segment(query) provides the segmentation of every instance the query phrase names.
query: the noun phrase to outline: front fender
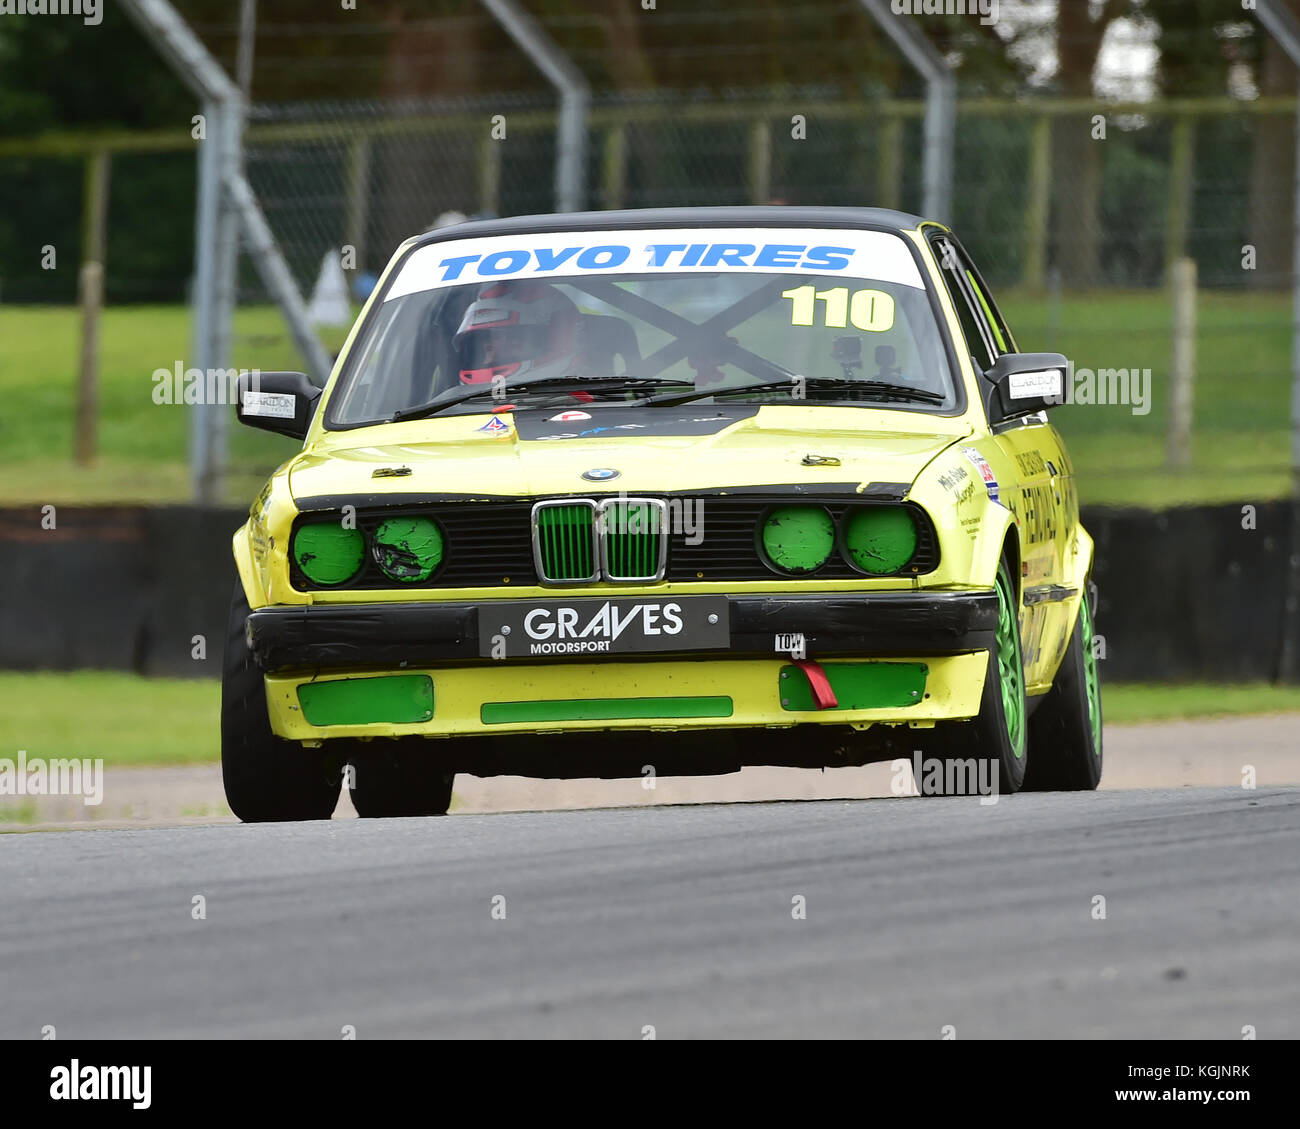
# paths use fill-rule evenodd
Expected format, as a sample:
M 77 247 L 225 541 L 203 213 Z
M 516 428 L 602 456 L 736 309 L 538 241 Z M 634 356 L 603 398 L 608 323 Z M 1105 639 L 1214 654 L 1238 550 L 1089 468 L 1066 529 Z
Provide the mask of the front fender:
M 939 572 L 929 580 L 933 584 L 993 588 L 1008 537 L 1011 541 L 1013 579 L 1020 588 L 1020 557 L 1019 536 L 1013 513 L 992 497 L 999 487 L 989 488 L 962 446 L 954 446 L 935 459 L 916 481 L 907 496 L 929 512 L 940 538 L 942 560 Z M 1002 489 L 1009 489 L 1016 478 L 1011 468 L 996 464 L 996 452 L 989 457 Z
M 275 471 L 252 504 L 248 521 L 234 535 L 232 545 L 234 560 L 250 609 L 256 609 L 271 604 L 307 604 L 312 602 L 311 595 L 293 590 L 289 583 L 288 552 L 292 523 L 298 512 L 291 498 L 289 487 L 289 461 Z

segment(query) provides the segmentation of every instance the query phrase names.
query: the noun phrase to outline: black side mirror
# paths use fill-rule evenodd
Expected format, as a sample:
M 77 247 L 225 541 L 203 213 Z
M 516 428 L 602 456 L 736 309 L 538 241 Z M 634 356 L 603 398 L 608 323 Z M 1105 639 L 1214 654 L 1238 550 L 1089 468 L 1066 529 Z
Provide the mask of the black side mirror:
M 1069 365 L 1064 355 L 1053 353 L 1002 354 L 984 375 L 987 382 L 986 406 L 991 424 L 1036 413 L 1064 402 Z
M 285 435 L 300 440 L 305 439 L 322 390 L 312 383 L 305 374 L 298 372 L 259 372 L 255 370 L 240 375 L 237 386 L 236 414 L 239 421 L 249 426 Z

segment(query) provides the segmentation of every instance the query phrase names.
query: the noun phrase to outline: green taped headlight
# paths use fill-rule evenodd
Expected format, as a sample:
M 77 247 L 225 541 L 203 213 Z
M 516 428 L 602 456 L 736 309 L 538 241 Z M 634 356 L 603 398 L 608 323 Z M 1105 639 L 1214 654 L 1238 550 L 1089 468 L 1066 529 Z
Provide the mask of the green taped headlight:
M 826 510 L 815 506 L 791 506 L 770 510 L 764 522 L 761 535 L 763 548 L 770 562 L 783 571 L 796 574 L 812 572 L 825 563 L 834 549 L 835 537 L 834 521 Z
M 364 535 L 357 528 L 345 528 L 339 519 L 303 524 L 295 534 L 292 548 L 293 558 L 304 575 L 315 584 L 327 586 L 341 584 L 356 575 L 363 563 L 365 546 Z
M 891 574 L 901 569 L 912 559 L 917 547 L 917 534 L 915 522 L 910 512 L 903 507 L 863 507 L 850 514 L 844 525 L 844 547 L 853 563 L 864 572 L 877 575 Z
M 431 519 L 417 516 L 386 519 L 375 531 L 372 540 L 372 552 L 375 560 L 385 575 L 391 579 L 403 583 L 419 583 L 428 579 L 441 563 L 444 550 L 444 541 L 438 525 Z

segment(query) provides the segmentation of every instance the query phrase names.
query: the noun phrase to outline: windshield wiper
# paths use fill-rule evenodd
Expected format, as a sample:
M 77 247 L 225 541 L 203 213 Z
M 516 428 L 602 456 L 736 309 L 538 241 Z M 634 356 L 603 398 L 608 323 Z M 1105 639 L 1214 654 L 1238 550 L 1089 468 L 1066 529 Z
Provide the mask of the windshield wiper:
M 926 403 L 944 403 L 948 396 L 930 390 L 872 380 L 862 380 L 839 377 L 806 377 L 791 373 L 786 379 L 762 381 L 743 385 L 711 389 L 697 389 L 693 392 L 652 397 L 647 403 L 653 405 L 675 405 L 707 397 L 758 392 L 779 389 L 793 390 L 796 383 L 802 381 L 808 388 L 838 391 L 866 392 L 877 396 Z
M 530 380 L 526 379 L 499 385 L 487 384 L 466 389 L 456 389 L 453 395 L 445 393 L 424 404 L 395 411 L 388 422 L 397 422 L 431 416 L 449 407 L 486 395 L 493 395 L 499 391 L 511 392 L 544 389 L 558 391 L 582 391 L 594 393 L 658 387 L 693 387 L 693 382 L 660 378 L 627 378 L 581 377 L 570 375 Z

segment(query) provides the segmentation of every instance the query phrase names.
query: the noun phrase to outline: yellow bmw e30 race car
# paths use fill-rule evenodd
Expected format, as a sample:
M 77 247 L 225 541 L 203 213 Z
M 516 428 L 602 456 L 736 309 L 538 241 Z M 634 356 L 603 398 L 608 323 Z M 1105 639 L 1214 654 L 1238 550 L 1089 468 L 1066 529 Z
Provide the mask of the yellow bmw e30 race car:
M 467 223 L 413 238 L 396 250 L 322 390 L 296 372 L 244 376 L 236 412 L 244 423 L 304 440 L 261 491 L 233 542 L 239 577 L 231 609 L 223 681 L 222 764 L 229 805 L 243 821 L 329 818 L 345 781 L 361 816 L 444 814 L 456 773 L 556 777 L 714 774 L 752 765 L 843 766 L 923 752 L 932 762 L 971 770 L 936 773 L 924 791 L 968 792 L 986 768 L 999 791 L 1096 788 L 1102 767 L 1102 722 L 1089 590 L 1094 543 L 1080 525 L 1072 463 L 1044 410 L 1064 398 L 1065 357 L 1021 352 L 980 274 L 948 227 L 902 213 L 862 208 L 690 208 L 544 216 Z

